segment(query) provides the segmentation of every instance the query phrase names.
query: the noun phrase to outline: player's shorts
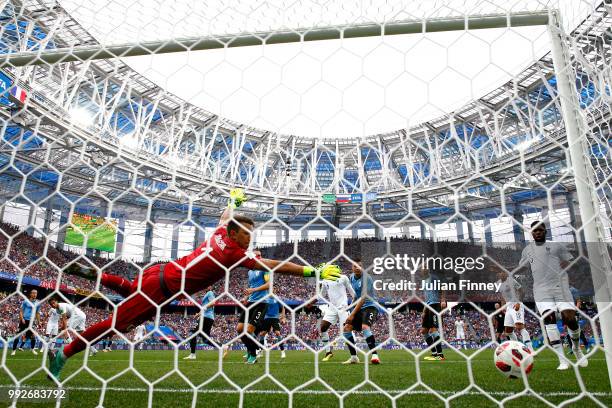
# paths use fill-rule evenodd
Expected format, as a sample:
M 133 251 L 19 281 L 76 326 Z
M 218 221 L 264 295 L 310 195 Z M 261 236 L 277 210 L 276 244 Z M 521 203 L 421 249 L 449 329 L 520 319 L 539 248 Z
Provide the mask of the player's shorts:
M 439 323 L 438 315 L 431 310 L 432 309 L 437 312 L 441 312 L 441 303 L 434 303 L 427 306 L 430 307 L 425 306 L 423 311 L 422 320 L 422 327 L 428 329 L 439 328 Z
M 457 332 L 456 337 L 456 338 L 461 340 L 465 340 L 466 336 L 465 338 L 465 332 Z
M 518 311 L 514 309 L 514 305 L 509 305 L 506 310 L 504 321 L 504 327 L 515 327 L 516 324 L 525 324 L 525 314 L 524 305 L 521 304 Z
M 214 324 L 214 319 L 208 318 L 206 316 L 203 320 L 202 325 L 202 330 L 206 335 L 210 337 L 211 331 Z M 198 332 L 199 330 L 199 325 L 197 325 L 192 329 L 192 333 Z
M 375 321 L 378 315 L 378 308 L 370 306 L 360 310 L 355 317 L 352 322 L 353 330 L 357 331 L 361 331 L 364 324 L 371 327 Z
M 541 316 L 547 311 L 553 311 L 553 312 L 557 311 L 561 312 L 567 310 L 576 310 L 576 308 L 572 302 L 567 302 L 563 301 L 559 302 L 555 301 L 544 301 L 540 302 L 536 302 L 536 307 Z
M 321 307 L 324 309 L 324 313 L 322 319 L 323 320 L 328 322 L 333 325 L 337 324 L 337 323 L 341 326 L 343 326 L 349 314 L 347 310 L 340 310 L 335 307 L 331 305 L 325 305 Z
M 85 330 L 86 328 L 85 324 L 86 322 L 86 316 L 83 314 L 75 314 L 69 318 L 68 324 L 68 328 L 75 331 L 80 332 Z
M 29 320 L 25 320 L 23 324 L 20 321 L 18 329 L 18 333 L 23 334 L 25 334 L 26 337 L 29 338 L 33 336 L 33 333 L 29 328 L 30 321 Z
M 557 311 L 561 312 L 567 310 L 576 310 L 573 297 L 569 289 L 558 288 L 544 293 L 534 293 L 534 297 L 536 302 L 536 307 L 539 313 L 542 315 L 549 310 L 554 312 Z
M 270 328 L 274 331 L 279 331 L 280 333 L 281 328 L 280 323 L 280 319 L 278 318 L 265 318 L 262 323 L 259 329 L 259 331 L 264 332 L 270 332 Z
M 58 335 L 59 327 L 58 323 L 52 324 L 54 323 L 47 323 L 45 334 L 48 336 L 54 336 Z
M 263 302 L 257 303 L 248 302 L 246 306 L 245 306 L 249 313 L 248 314 L 249 319 L 247 323 L 256 327 L 260 326 L 262 322 L 266 312 L 267 307 L 267 303 Z M 241 324 L 246 322 L 246 310 L 242 310 L 239 321 Z

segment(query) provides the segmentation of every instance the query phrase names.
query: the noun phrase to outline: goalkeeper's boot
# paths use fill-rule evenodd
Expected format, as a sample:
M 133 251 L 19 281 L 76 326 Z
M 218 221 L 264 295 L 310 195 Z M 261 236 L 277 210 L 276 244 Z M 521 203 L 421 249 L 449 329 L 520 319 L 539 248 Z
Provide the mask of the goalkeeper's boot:
M 584 356 L 580 348 L 579 347 L 575 349 L 574 350 L 574 354 L 576 358 L 578 366 L 583 368 L 588 366 L 588 361 L 586 357 L 587 356 Z
M 196 355 L 194 354 L 189 354 L 189 355 L 183 358 L 183 360 L 196 360 Z
M 439 361 L 445 361 L 446 359 L 444 355 L 438 355 L 437 357 L 436 355 L 436 360 Z
M 281 351 L 281 355 L 280 357 L 281 359 L 285 359 L 286 358 L 286 354 L 284 350 Z
M 424 360 L 429 361 L 436 361 L 438 360 L 437 355 L 433 355 L 429 356 L 425 356 L 424 359 Z
M 36 349 L 32 349 L 31 351 L 34 355 L 38 355 L 38 351 L 37 353 Z
M 380 364 L 380 360 L 378 355 L 377 353 L 373 353 L 371 357 L 371 364 L 375 364 L 376 365 Z
M 58 380 L 60 379 L 60 373 L 64 365 L 65 365 L 66 359 L 63 353 L 63 347 L 59 350 L 53 350 L 49 351 L 48 356 L 50 363 L 49 370 L 53 376 Z
M 249 354 L 247 359 L 246 364 L 251 365 L 256 364 L 257 362 L 257 356 L 255 355 L 251 355 Z
M 355 354 L 353 357 L 352 355 L 349 359 L 342 363 L 342 364 L 346 365 L 353 364 L 357 364 L 361 361 L 359 359 Z
M 330 361 L 333 357 L 334 356 L 333 352 L 329 351 L 331 352 L 327 352 L 322 360 L 324 362 Z
M 96 280 L 98 275 L 97 271 L 93 268 L 87 267 L 77 263 L 73 263 L 64 270 L 64 273 L 75 276 L 90 280 Z

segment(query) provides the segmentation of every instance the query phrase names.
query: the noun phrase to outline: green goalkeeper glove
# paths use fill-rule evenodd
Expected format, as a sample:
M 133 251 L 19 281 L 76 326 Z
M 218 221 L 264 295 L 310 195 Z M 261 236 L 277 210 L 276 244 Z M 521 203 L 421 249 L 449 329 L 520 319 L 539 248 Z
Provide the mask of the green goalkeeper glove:
M 304 266 L 304 277 L 314 277 L 318 274 L 321 279 L 335 281 L 339 279 L 341 275 L 341 270 L 339 266 L 331 264 L 327 264 L 316 268 L 309 266 Z
M 235 188 L 231 190 L 230 191 L 230 199 L 228 203 L 228 206 L 234 209 L 240 207 L 247 199 L 243 189 L 241 188 Z

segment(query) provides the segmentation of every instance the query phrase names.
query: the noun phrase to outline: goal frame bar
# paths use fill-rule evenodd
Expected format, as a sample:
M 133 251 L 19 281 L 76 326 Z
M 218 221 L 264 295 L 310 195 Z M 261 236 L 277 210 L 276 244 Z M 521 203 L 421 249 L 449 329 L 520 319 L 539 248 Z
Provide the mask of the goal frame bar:
M 105 46 L 101 44 L 9 53 L 0 58 L 0 67 L 12 66 L 17 67 L 78 61 L 108 59 L 171 53 L 243 47 L 331 40 L 351 39 L 369 37 L 487 29 L 548 25 L 550 12 L 546 11 L 501 14 L 479 15 L 431 19 L 397 21 L 379 24 L 375 23 L 332 26 L 328 27 L 262 32 L 255 33 L 160 40 L 136 43 Z

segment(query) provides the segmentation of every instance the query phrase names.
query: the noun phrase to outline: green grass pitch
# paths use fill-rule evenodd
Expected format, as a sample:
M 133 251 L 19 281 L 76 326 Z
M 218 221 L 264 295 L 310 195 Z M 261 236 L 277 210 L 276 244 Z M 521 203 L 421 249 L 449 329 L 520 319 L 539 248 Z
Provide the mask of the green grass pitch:
M 469 369 L 465 357 L 453 352 L 447 353 L 448 361 L 438 362 L 418 361 L 422 386 L 418 383 L 415 357 L 405 351 L 382 351 L 380 355 L 382 362 L 380 366 L 341 365 L 349 353 L 339 349 L 331 362 L 315 364 L 315 355 L 307 351 L 291 351 L 283 361 L 278 351 L 271 351 L 267 360 L 264 355 L 256 365 L 248 366 L 243 363 L 242 352 L 234 351 L 222 363 L 217 352 L 199 350 L 196 361 L 183 361 L 186 351 L 138 351 L 134 352 L 133 371 L 129 365 L 129 351 L 115 351 L 90 357 L 88 364 L 65 383 L 69 398 L 62 403 L 62 407 L 144 407 L 151 401 L 153 407 L 190 407 L 196 397 L 196 406 L 209 407 L 237 406 L 241 400 L 237 388 L 246 389 L 243 402 L 245 407 L 284 407 L 290 403 L 284 388 L 291 390 L 300 387 L 301 392 L 294 393 L 292 403 L 296 407 L 339 407 L 339 397 L 330 392 L 324 383 L 344 397 L 344 407 L 392 407 L 392 402 L 380 389 L 395 397 L 407 389 L 411 390 L 396 400 L 396 407 L 443 407 L 445 403 L 428 391 L 433 389 L 449 400 L 449 407 L 493 407 L 498 405 L 480 393 L 479 388 L 488 392 L 499 402 L 526 390 L 523 380 L 509 380 L 497 372 L 492 362 L 492 350 L 486 348 L 472 357 L 471 366 L 474 383 L 470 388 Z M 528 379 L 530 387 L 555 406 L 581 395 L 581 386 L 574 371 L 557 372 L 557 359 L 551 352 L 545 351 L 537 356 L 533 371 Z M 581 407 L 612 406 L 612 397 L 603 353 L 599 351 L 590 357 L 590 367 L 579 369 L 586 391 L 592 393 L 598 404 L 585 395 L 568 406 Z M 22 384 L 27 387 L 52 387 L 41 368 L 42 358 L 25 351 L 11 358 L 4 349 L 5 366 L 18 380 L 29 376 Z M 533 394 L 525 394 L 505 403 L 505 407 L 546 407 L 545 403 Z M 83 366 L 83 356 L 79 355 L 67 362 L 62 378 L 68 378 Z M 13 381 L 5 368 L 0 375 L 0 390 L 4 396 Z M 46 407 L 55 406 L 55 402 L 21 403 L 17 406 Z M 153 383 L 153 392 L 149 395 L 149 387 L 143 379 Z M 108 381 L 104 394 L 101 380 Z M 194 394 L 192 384 L 200 386 Z M 318 374 L 321 381 L 312 381 Z M 366 383 L 366 370 L 370 383 Z M 5 398 L 0 404 L 8 404 Z

